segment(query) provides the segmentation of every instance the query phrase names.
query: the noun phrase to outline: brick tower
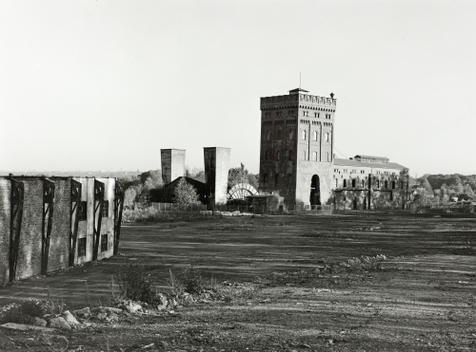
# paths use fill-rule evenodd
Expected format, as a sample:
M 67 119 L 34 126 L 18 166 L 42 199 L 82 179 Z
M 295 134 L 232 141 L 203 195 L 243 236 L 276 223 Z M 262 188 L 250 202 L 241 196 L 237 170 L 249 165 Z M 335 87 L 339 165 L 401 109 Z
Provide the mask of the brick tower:
M 334 143 L 334 117 L 336 106 L 336 101 L 333 94 L 329 97 L 314 96 L 304 89 L 299 88 L 289 91 L 288 95 L 265 97 L 261 98 L 261 139 L 260 162 L 260 187 L 263 192 L 277 192 L 285 198 L 285 203 L 289 209 L 302 206 L 310 206 L 315 207 L 325 203 L 331 195 L 332 186 Z
M 209 208 L 214 209 L 216 205 L 225 204 L 227 200 L 228 175 L 231 149 L 222 147 L 204 147 L 204 161 L 207 192 L 209 196 Z
M 185 150 L 179 149 L 161 149 L 161 160 L 162 176 L 164 184 L 169 183 L 173 181 L 177 178 L 185 175 Z

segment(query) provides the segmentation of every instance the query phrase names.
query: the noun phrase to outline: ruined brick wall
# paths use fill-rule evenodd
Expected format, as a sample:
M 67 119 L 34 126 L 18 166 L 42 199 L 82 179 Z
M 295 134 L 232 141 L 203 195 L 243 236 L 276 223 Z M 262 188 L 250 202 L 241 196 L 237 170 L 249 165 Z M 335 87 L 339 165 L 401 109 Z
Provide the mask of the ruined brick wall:
M 352 179 L 348 179 L 348 187 L 334 190 L 333 197 L 331 201 L 336 209 L 341 210 L 369 210 L 369 197 L 370 199 L 370 209 L 404 209 L 408 196 L 408 173 L 405 171 L 398 175 L 393 175 L 381 177 L 373 176 L 370 192 L 367 178 L 363 184 L 356 177 L 355 187 L 352 187 Z
M 334 200 L 335 209 L 340 210 L 368 210 L 368 191 L 358 190 L 335 191 Z M 398 190 L 392 190 L 386 191 L 376 190 L 371 193 L 370 200 L 370 210 L 397 209 L 403 209 L 405 202 L 405 192 Z
M 10 217 L 11 207 L 10 203 L 11 189 L 10 180 L 1 177 L 0 182 L 0 286 L 2 286 L 8 282 L 9 278 L 9 259 L 10 237 Z
M 22 219 L 19 250 L 17 266 L 15 277 L 17 279 L 21 279 L 40 274 L 41 270 L 42 227 L 43 199 L 43 181 L 39 178 L 28 178 L 22 179 L 18 179 L 23 182 L 25 187 L 24 196 L 23 218 Z
M 50 244 L 48 262 L 48 270 L 49 272 L 67 268 L 69 264 L 69 250 L 70 220 L 71 198 L 71 179 L 53 179 L 55 185 L 55 189 L 53 209 L 53 215 L 52 230 L 50 236 Z

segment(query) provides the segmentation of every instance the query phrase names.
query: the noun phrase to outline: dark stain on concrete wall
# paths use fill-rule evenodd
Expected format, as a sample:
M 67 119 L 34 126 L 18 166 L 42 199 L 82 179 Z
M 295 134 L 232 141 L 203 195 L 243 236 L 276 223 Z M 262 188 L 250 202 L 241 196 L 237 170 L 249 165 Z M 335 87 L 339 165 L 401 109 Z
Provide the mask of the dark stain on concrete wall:
M 50 240 L 50 245 L 48 263 L 48 272 L 67 268 L 69 263 L 69 236 L 70 228 L 71 190 L 71 179 L 55 179 L 55 190 L 53 212 L 53 219 L 52 230 Z
M 17 267 L 15 278 L 20 279 L 29 277 L 40 274 L 41 270 L 41 255 L 42 233 L 43 192 L 43 182 L 40 178 L 36 179 L 29 178 L 27 179 L 20 179 L 24 184 L 25 189 L 23 215 L 21 229 L 20 242 Z
M 1 286 L 7 283 L 9 279 L 9 258 L 10 236 L 10 201 L 11 187 L 9 179 L 0 179 L 0 286 Z

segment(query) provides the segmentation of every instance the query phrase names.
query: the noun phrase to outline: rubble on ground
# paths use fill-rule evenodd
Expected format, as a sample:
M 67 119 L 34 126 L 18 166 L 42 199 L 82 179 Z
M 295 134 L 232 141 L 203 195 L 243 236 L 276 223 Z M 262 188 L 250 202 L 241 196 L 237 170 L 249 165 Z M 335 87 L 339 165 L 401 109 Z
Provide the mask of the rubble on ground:
M 114 299 L 110 306 L 84 307 L 73 310 L 64 310 L 59 313 L 55 314 L 50 313 L 39 316 L 12 316 L 12 320 L 19 320 L 17 321 L 6 321 L 7 317 L 6 313 L 13 309 L 20 307 L 21 303 L 14 303 L 0 308 L 0 319 L 4 324 L 0 326 L 4 328 L 23 330 L 35 330 L 44 328 L 45 331 L 56 330 L 68 331 L 93 327 L 98 324 L 115 324 L 124 321 L 129 321 L 136 316 L 159 315 L 176 314 L 176 310 L 184 306 L 189 306 L 195 304 L 209 304 L 215 302 L 222 302 L 231 300 L 227 291 L 234 289 L 234 285 L 231 282 L 227 287 L 227 282 L 223 282 L 222 289 L 202 289 L 198 292 L 193 294 L 183 291 L 168 295 L 164 293 L 157 293 L 158 300 L 153 304 L 135 301 L 130 299 Z M 24 320 L 29 322 L 23 325 Z

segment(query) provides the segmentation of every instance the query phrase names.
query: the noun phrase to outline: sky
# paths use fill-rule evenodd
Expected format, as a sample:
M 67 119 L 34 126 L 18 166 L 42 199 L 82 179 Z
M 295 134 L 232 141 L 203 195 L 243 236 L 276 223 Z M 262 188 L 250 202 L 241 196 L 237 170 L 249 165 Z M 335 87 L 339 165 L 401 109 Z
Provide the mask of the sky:
M 471 0 L 319 1 L 232 1 L 216 0 L 164 1 L 78 0 L 0 1 L 0 171 L 147 170 L 160 168 L 160 148 L 182 148 L 187 150 L 186 163 L 190 169 L 203 169 L 203 147 L 220 146 L 232 148 L 232 166 L 242 162 L 252 172 L 259 171 L 260 97 L 285 94 L 298 86 L 301 71 L 303 87 L 315 95 L 326 96 L 333 91 L 337 99 L 335 137 L 337 157 L 349 157 L 359 154 L 385 156 L 410 168 L 410 174 L 420 176 L 426 173 L 451 173 L 476 174 L 476 20 L 476 2 Z

